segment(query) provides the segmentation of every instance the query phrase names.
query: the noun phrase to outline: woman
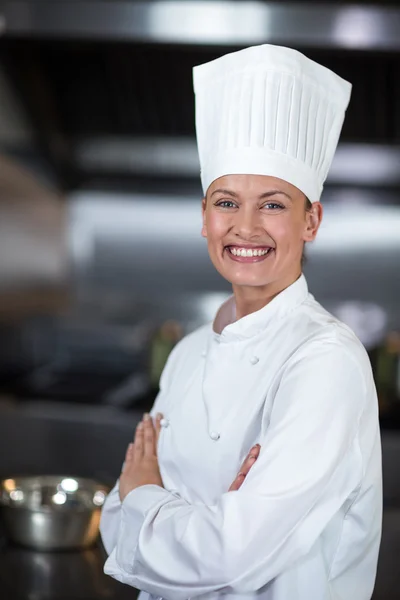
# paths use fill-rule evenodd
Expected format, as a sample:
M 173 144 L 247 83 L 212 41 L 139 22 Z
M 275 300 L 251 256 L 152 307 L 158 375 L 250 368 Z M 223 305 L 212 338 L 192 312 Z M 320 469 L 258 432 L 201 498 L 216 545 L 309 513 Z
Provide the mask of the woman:
M 195 68 L 196 124 L 204 193 L 202 234 L 206 237 L 211 260 L 222 276 L 232 283 L 233 296 L 221 307 L 212 325 L 206 325 L 182 340 L 172 352 L 161 379 L 161 390 L 152 411 L 137 428 L 134 443 L 128 449 L 123 473 L 103 508 L 101 531 L 108 554 L 104 572 L 153 596 L 174 600 L 196 597 L 257 598 L 264 600 L 367 600 L 372 596 L 381 532 L 381 461 L 376 391 L 367 354 L 353 333 L 326 311 L 309 294 L 301 266 L 304 244 L 315 239 L 322 219 L 321 191 L 338 142 L 351 85 L 294 50 L 266 45 L 240 51 Z

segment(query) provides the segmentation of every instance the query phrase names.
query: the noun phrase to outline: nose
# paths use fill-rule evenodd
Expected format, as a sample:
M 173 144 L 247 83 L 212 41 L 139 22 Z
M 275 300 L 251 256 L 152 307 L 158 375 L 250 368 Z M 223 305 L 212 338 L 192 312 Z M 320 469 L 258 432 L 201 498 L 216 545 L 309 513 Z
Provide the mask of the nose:
M 244 207 L 235 214 L 234 233 L 243 240 L 249 240 L 253 238 L 259 237 L 262 232 L 261 217 L 256 207 Z

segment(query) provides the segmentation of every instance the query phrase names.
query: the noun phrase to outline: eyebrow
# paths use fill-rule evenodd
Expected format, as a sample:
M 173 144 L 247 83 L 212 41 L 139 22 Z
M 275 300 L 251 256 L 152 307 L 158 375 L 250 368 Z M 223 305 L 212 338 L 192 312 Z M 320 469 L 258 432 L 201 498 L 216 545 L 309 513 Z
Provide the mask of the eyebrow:
M 283 195 L 289 199 L 291 201 L 293 200 L 292 199 L 290 195 L 281 190 L 271 190 L 269 191 L 264 193 L 259 196 L 258 199 L 260 200 L 264 199 L 269 198 L 276 195 Z M 211 197 L 215 194 L 220 193 L 231 196 L 235 198 L 237 198 L 239 195 L 235 192 L 231 190 L 225 189 L 217 189 L 212 192 Z

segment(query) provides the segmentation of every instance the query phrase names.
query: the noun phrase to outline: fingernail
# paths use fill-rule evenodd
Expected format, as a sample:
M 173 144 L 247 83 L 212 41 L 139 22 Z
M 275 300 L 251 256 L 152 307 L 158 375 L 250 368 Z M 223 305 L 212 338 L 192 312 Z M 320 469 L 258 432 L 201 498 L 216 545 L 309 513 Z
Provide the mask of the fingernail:
M 150 418 L 151 418 L 149 413 L 144 413 L 143 419 L 146 421 L 150 420 Z
M 157 413 L 156 418 L 160 420 L 164 417 L 163 416 L 161 413 Z

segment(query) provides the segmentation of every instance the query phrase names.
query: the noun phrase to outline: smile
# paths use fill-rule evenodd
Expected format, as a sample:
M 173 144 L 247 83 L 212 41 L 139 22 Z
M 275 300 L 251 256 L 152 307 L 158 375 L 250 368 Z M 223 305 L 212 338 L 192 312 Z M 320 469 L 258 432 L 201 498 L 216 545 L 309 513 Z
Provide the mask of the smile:
M 253 249 L 243 248 L 232 246 L 228 247 L 229 252 L 235 256 L 248 257 L 257 257 L 266 255 L 272 248 L 261 248 L 257 249 L 257 248 Z
M 272 254 L 273 248 L 269 247 L 257 248 L 245 248 L 238 246 L 227 246 L 226 249 L 228 253 L 229 258 L 237 262 L 252 263 L 260 262 L 266 260 L 269 255 Z

